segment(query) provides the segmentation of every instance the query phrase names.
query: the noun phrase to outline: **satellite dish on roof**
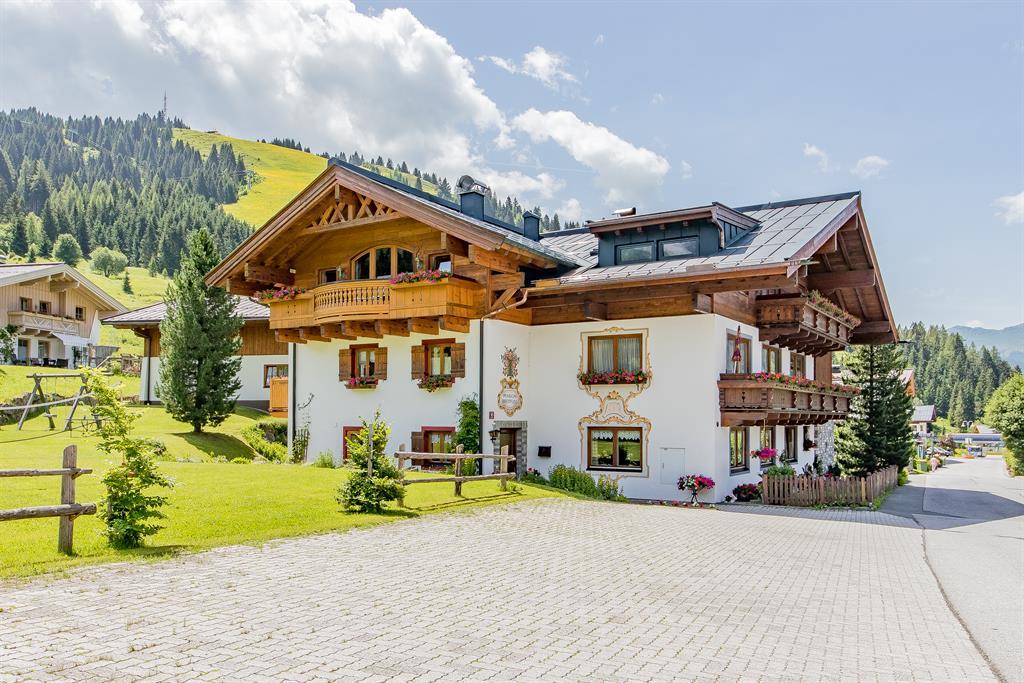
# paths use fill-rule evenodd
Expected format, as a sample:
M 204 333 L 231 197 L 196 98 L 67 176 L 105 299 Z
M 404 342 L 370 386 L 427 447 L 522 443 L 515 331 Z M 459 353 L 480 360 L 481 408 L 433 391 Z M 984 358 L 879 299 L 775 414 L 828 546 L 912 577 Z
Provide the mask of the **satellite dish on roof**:
M 460 177 L 457 182 L 457 187 L 460 192 L 466 192 L 475 191 L 485 193 L 491 189 L 488 186 L 476 180 L 470 175 L 467 174 Z

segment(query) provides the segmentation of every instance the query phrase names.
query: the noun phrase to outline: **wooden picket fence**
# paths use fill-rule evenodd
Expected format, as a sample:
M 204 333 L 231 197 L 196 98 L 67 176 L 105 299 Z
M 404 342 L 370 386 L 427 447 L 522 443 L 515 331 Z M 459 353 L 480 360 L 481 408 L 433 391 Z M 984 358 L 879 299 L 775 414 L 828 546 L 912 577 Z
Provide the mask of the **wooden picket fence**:
M 763 503 L 772 505 L 807 506 L 834 504 L 867 505 L 885 492 L 897 485 L 899 468 L 894 465 L 862 477 L 829 477 L 800 475 L 778 476 L 763 476 L 761 484 L 761 497 Z

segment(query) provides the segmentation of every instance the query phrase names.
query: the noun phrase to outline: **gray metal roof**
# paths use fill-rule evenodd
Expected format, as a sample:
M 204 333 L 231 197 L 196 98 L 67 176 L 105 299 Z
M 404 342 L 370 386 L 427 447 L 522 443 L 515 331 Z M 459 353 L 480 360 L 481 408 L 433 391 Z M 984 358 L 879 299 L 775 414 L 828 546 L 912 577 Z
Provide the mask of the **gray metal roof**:
M 783 264 L 789 261 L 824 228 L 851 205 L 856 203 L 859 192 L 802 199 L 743 207 L 737 210 L 759 221 L 759 225 L 744 233 L 713 255 L 617 266 L 596 267 L 596 257 L 588 256 L 588 266 L 579 268 L 560 277 L 562 284 L 574 284 L 657 275 L 684 274 L 696 266 L 704 273 L 707 269 L 749 267 Z M 574 234 L 553 233 L 542 237 L 543 243 L 568 249 L 579 257 L 597 247 L 597 237 L 570 231 Z
M 910 422 L 933 422 L 936 418 L 936 410 L 934 405 L 922 405 L 914 407 L 913 413 Z
M 166 314 L 166 302 L 159 302 L 151 305 L 106 318 L 101 322 L 105 324 L 120 325 L 136 325 L 157 324 L 163 320 Z M 269 320 L 269 308 L 246 297 L 233 295 L 235 300 L 235 313 L 247 321 Z

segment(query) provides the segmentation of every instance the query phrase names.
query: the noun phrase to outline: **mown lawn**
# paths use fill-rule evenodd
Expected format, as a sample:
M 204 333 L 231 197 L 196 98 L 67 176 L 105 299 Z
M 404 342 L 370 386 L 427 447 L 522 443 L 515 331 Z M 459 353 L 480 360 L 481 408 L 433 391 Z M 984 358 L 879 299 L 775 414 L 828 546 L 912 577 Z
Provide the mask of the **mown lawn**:
M 82 565 L 134 559 L 166 557 L 182 551 L 196 551 L 225 545 L 259 543 L 272 539 L 314 533 L 352 529 L 424 514 L 534 498 L 560 496 L 559 492 L 521 484 L 516 492 L 501 493 L 497 481 L 465 483 L 463 499 L 454 497 L 451 483 L 409 486 L 404 509 L 392 508 L 380 516 L 344 513 L 333 499 L 346 471 L 298 465 L 212 463 L 218 454 L 228 458 L 251 455 L 251 449 L 238 437 L 241 430 L 262 414 L 242 408 L 212 433 L 194 436 L 187 425 L 172 420 L 161 407 L 142 408 L 137 434 L 159 439 L 167 445 L 169 459 L 160 463 L 161 470 L 176 483 L 168 493 L 165 528 L 152 537 L 144 549 L 120 552 L 107 546 L 101 534 L 102 524 L 97 516 L 80 517 L 75 523 L 75 556 L 70 558 L 56 552 L 57 518 L 0 522 L 0 577 L 24 576 L 67 569 Z M 94 473 L 77 478 L 77 501 L 98 503 L 103 494 L 100 479 L 111 462 L 96 449 L 96 437 L 47 432 L 44 419 L 35 418 L 20 432 L 13 426 L 0 427 L 0 469 L 60 466 L 62 449 L 73 442 L 79 446 L 79 466 L 94 468 Z M 59 503 L 60 477 L 6 478 L 0 488 L 0 509 Z
M 173 133 L 175 139 L 179 139 L 194 147 L 206 158 L 212 145 L 230 143 L 235 151 L 243 156 L 246 168 L 255 171 L 259 177 L 259 181 L 241 195 L 237 203 L 222 205 L 226 212 L 255 227 L 261 226 L 324 170 L 327 160 L 316 155 L 275 145 L 194 130 L 176 128 Z
M 28 376 L 35 374 L 45 375 L 68 374 L 76 371 L 72 369 L 50 368 L 23 366 L 0 365 L 0 404 L 5 403 L 32 390 L 35 381 Z M 42 389 L 46 394 L 56 393 L 66 396 L 73 396 L 82 384 L 78 378 L 55 378 L 43 381 Z M 138 396 L 140 384 L 140 377 L 118 375 L 111 378 L 111 383 L 119 388 L 122 396 Z M 1 436 L 0 443 L 4 443 Z

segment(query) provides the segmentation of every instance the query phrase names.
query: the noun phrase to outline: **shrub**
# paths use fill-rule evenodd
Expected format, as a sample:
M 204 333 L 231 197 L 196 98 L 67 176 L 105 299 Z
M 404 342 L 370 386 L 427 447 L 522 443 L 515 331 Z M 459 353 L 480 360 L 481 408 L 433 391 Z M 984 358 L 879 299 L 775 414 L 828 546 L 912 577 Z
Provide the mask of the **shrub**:
M 120 462 L 108 470 L 102 480 L 106 492 L 100 515 L 105 524 L 104 534 L 113 547 L 134 548 L 142 545 L 145 537 L 156 533 L 161 527 L 154 522 L 165 517 L 160 508 L 166 504 L 166 497 L 147 492 L 154 487 L 168 488 L 173 484 L 161 474 L 156 466 L 151 445 L 145 440 L 132 437 L 131 433 L 138 416 L 130 413 L 117 395 L 98 371 L 90 370 L 86 376 L 87 388 L 94 398 L 93 413 L 100 421 L 98 432 L 100 441 L 99 450 L 110 458 L 120 456 Z
M 261 418 L 254 423 L 263 431 L 264 437 L 267 441 L 283 444 L 287 444 L 287 434 L 288 424 L 286 419 L 276 418 Z
M 250 464 L 251 461 L 249 459 L 242 457 L 234 457 L 229 462 L 233 464 Z
M 733 489 L 733 495 L 738 502 L 748 502 L 760 498 L 760 487 L 756 484 L 748 484 L 739 485 Z
M 265 436 L 265 432 L 257 422 L 246 427 L 241 431 L 241 435 L 244 441 L 259 455 L 269 461 L 280 462 L 287 460 L 287 448 L 284 444 L 268 441 Z
M 334 455 L 328 451 L 322 451 L 317 455 L 316 459 L 311 462 L 311 466 L 321 468 L 335 468 Z
M 548 484 L 547 480 L 543 477 L 537 469 L 533 468 L 529 468 L 520 476 L 520 480 L 526 483 L 544 485 Z
M 101 273 L 107 277 L 121 273 L 127 265 L 127 258 L 122 252 L 104 247 L 98 247 L 92 251 L 92 266 L 94 270 Z
M 462 445 L 466 453 L 481 453 L 480 434 L 480 408 L 477 394 L 472 394 L 461 399 L 457 407 L 458 425 L 454 440 L 455 444 Z
M 62 261 L 73 268 L 82 260 L 83 256 L 82 250 L 75 237 L 67 233 L 63 233 L 58 235 L 54 244 L 53 253 L 53 257 L 58 260 Z
M 362 419 L 362 429 L 348 436 L 348 450 L 352 471 L 338 490 L 336 500 L 347 509 L 359 512 L 380 512 L 387 501 L 400 500 L 404 495 L 404 487 L 401 482 L 402 474 L 385 452 L 391 429 L 389 425 L 382 421 L 379 409 L 370 421 Z M 372 474 L 368 469 L 372 462 Z
M 158 459 L 166 459 L 167 453 L 167 448 L 165 443 L 155 438 L 143 438 L 139 440 L 144 442 L 151 451 L 154 456 Z
M 621 494 L 618 480 L 606 475 L 601 474 L 596 483 L 598 494 L 605 500 L 621 500 L 625 498 Z
M 788 465 L 773 465 L 762 472 L 762 476 L 791 476 L 796 474 L 794 468 Z
M 459 472 L 456 474 L 456 461 L 453 461 L 444 468 L 443 474 L 462 476 L 474 476 L 478 474 L 477 459 L 466 459 L 458 461 L 458 466 Z
M 553 487 L 579 494 L 591 498 L 609 500 L 618 500 L 622 499 L 617 480 L 602 474 L 596 482 L 590 474 L 565 465 L 557 465 L 549 471 L 548 483 Z M 543 479 L 538 473 L 533 476 L 539 477 L 542 483 Z
M 898 486 L 903 486 L 907 484 L 909 479 L 909 475 L 906 469 L 900 469 L 898 476 L 898 480 L 897 482 Z

